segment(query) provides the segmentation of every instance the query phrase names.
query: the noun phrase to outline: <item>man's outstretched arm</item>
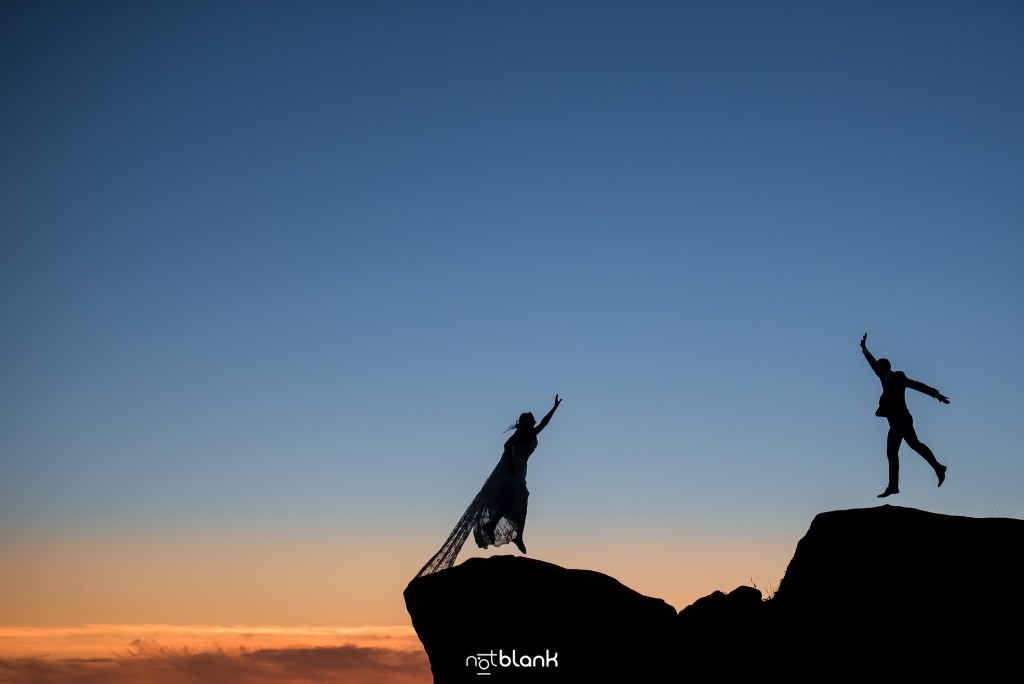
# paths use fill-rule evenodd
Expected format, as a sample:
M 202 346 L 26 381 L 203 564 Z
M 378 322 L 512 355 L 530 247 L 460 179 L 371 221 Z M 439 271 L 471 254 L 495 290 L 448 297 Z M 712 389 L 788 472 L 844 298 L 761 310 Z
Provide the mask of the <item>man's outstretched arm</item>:
M 941 394 L 938 390 L 918 381 L 908 378 L 907 377 L 906 382 L 907 387 L 918 391 L 938 400 L 942 403 L 949 404 L 949 398 Z

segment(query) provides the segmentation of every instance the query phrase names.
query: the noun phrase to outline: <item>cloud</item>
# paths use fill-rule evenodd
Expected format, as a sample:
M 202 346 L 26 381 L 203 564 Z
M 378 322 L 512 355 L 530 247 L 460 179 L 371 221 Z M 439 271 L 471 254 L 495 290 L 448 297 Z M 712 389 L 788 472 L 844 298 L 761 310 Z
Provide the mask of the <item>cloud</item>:
M 251 626 L 144 624 L 88 624 L 71 627 L 24 627 L 0 626 L 0 658 L 44 657 L 51 660 L 103 658 L 112 655 L 126 655 L 125 647 L 131 644 L 154 644 L 194 653 L 214 651 L 228 652 L 346 646 L 422 652 L 422 646 L 412 626 L 277 626 L 269 625 Z
M 228 651 L 220 649 L 197 651 L 187 647 L 171 647 L 136 639 L 126 651 L 112 657 L 51 659 L 34 657 L 0 659 L 0 681 L 22 682 L 26 684 L 88 684 L 101 682 L 115 684 L 144 681 L 154 684 L 193 684 L 198 681 L 210 684 L 223 684 L 272 682 L 276 684 L 317 684 L 323 682 L 359 681 L 368 684 L 431 684 L 432 678 L 426 654 L 422 652 L 358 646 L 348 644 L 334 647 L 280 648 Z

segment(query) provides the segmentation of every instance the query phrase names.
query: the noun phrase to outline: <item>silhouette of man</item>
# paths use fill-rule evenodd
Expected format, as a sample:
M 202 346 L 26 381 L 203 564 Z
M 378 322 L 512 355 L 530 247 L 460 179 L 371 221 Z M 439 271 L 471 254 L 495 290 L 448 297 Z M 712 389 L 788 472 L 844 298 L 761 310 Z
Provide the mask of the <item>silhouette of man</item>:
M 909 378 L 901 371 L 892 371 L 890 362 L 884 358 L 876 360 L 866 348 L 866 332 L 860 343 L 862 351 L 869 364 L 882 383 L 882 392 L 875 415 L 887 418 L 889 425 L 887 440 L 887 456 L 889 468 L 889 478 L 887 488 L 877 497 L 882 498 L 899 493 L 898 482 L 899 467 L 898 452 L 901 442 L 904 441 L 931 465 L 938 479 L 938 487 L 943 484 L 947 468 L 938 462 L 930 449 L 918 439 L 913 423 L 913 419 L 906 404 L 905 393 L 906 388 L 914 389 L 936 399 L 944 404 L 949 404 L 949 399 L 937 390 L 918 381 Z

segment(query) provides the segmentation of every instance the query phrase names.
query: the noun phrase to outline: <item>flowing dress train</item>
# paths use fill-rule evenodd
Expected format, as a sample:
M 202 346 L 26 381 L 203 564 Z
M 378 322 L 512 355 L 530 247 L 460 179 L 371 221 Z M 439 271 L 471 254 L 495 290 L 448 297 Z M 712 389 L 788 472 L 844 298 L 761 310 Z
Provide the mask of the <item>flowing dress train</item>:
M 506 441 L 501 458 L 438 552 L 426 563 L 415 577 L 419 577 L 452 567 L 463 545 L 471 532 L 478 547 L 485 549 L 491 546 L 501 546 L 513 541 L 525 554 L 523 539 L 529 493 L 526 484 L 527 461 L 537 446 L 536 433 L 531 430 L 518 430 Z

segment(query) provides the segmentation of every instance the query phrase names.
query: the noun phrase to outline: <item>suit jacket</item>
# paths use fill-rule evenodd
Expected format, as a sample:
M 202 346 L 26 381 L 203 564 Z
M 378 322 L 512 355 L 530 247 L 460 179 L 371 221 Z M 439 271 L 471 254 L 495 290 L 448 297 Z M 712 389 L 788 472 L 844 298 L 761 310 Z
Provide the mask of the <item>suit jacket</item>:
M 876 359 L 864 348 L 863 353 L 882 384 L 882 392 L 875 415 L 882 417 L 910 417 L 910 413 L 906 403 L 905 390 L 909 388 L 919 391 L 935 399 L 939 394 L 938 390 L 916 380 L 910 379 L 901 371 L 890 371 L 886 373 L 879 368 Z

